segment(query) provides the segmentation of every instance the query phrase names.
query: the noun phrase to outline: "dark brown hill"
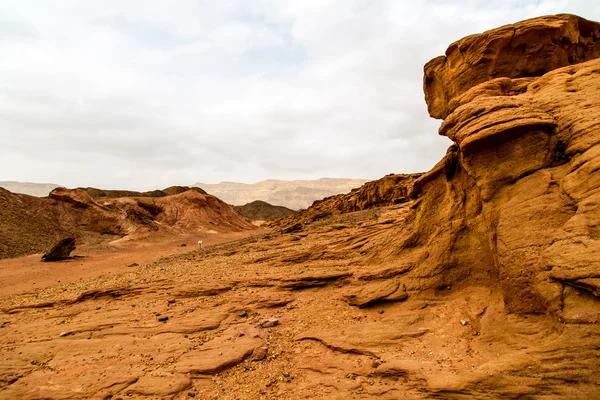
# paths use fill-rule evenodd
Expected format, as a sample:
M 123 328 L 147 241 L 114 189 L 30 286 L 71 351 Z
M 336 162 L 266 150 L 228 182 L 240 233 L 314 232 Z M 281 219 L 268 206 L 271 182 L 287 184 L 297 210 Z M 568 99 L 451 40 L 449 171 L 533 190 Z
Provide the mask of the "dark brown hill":
M 257 221 L 266 221 L 271 219 L 285 217 L 296 214 L 297 212 L 286 207 L 280 206 L 275 206 L 264 201 L 257 200 L 242 206 L 232 206 L 234 210 L 238 212 L 241 215 L 249 219 Z
M 242 206 L 232 206 L 239 214 L 252 220 L 260 220 L 264 221 L 296 214 L 298 212 L 282 206 L 275 206 L 263 201 L 257 200 Z
M 42 211 L 36 208 L 32 209 L 29 205 L 36 197 L 20 194 L 15 194 L 0 187 L 0 259 L 14 257 L 41 252 L 51 247 L 59 239 L 69 234 L 68 230 L 61 226 L 53 217 L 52 213 Z
M 165 189 L 142 192 L 123 190 L 107 190 L 90 187 L 84 188 L 78 188 L 85 190 L 93 198 L 107 198 L 130 197 L 162 197 L 179 194 L 191 190 L 197 191 L 198 193 L 207 194 L 204 190 L 198 187 L 176 186 L 172 186 Z

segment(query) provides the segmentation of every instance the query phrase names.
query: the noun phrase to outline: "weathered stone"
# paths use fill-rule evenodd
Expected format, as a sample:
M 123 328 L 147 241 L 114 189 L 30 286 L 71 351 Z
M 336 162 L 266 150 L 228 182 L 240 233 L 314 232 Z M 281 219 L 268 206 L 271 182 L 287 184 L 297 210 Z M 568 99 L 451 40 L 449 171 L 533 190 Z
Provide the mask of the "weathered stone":
M 279 325 L 279 320 L 276 318 L 268 318 L 260 321 L 258 325 L 261 328 L 270 328 Z
M 497 78 L 524 78 L 541 76 L 550 71 L 563 67 L 587 61 L 600 56 L 600 25 L 573 15 L 559 15 L 536 18 L 508 25 L 479 34 L 466 37 L 450 45 L 445 55 L 434 59 L 425 65 L 424 90 L 429 112 L 432 117 L 443 119 L 456 109 L 458 97 L 475 86 Z M 526 87 L 511 84 L 507 82 L 501 87 L 506 94 L 511 95 L 524 91 Z
M 69 237 L 64 239 L 63 239 L 57 243 L 47 252 L 42 256 L 42 260 L 47 262 L 51 262 L 64 260 L 69 258 L 72 251 L 74 251 L 76 247 L 75 244 L 75 238 Z
M 400 301 L 405 300 L 408 296 L 403 286 L 397 280 L 389 279 L 391 280 L 375 281 L 361 284 L 357 287 L 349 289 L 347 294 L 344 295 L 344 300 L 349 304 L 360 308 L 367 307 L 376 303 L 385 302 Z

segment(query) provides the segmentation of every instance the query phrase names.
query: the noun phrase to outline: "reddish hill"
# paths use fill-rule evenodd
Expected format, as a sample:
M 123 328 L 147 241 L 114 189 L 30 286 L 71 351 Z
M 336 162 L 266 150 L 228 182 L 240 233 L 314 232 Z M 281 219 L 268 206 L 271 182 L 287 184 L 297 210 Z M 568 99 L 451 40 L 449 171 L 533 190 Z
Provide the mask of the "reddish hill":
M 172 186 L 165 189 L 142 192 L 123 190 L 107 190 L 90 187 L 84 188 L 78 188 L 84 190 L 94 198 L 107 198 L 130 197 L 163 197 L 182 193 L 191 190 L 196 191 L 202 194 L 207 194 L 204 190 L 199 187 L 176 186 Z
M 63 227 L 54 219 L 52 214 L 36 207 L 29 206 L 39 198 L 22 194 L 15 194 L 0 187 L 0 259 L 41 252 L 49 248 L 60 238 L 69 234 L 68 230 Z
M 1 236 L 3 245 L 0 249 L 0 258 L 10 257 L 39 252 L 46 249 L 58 238 L 67 234 L 79 236 L 90 233 L 126 236 L 133 238 L 142 237 L 154 232 L 177 234 L 208 231 L 231 232 L 254 228 L 224 202 L 195 188 L 171 195 L 167 194 L 169 189 L 160 197 L 101 197 L 94 199 L 86 189 L 76 189 L 56 188 L 45 198 L 11 193 L 2 189 L 0 200 L 3 206 L 0 216 Z
M 236 211 L 243 216 L 252 220 L 262 220 L 264 221 L 276 218 L 284 217 L 296 214 L 297 212 L 286 207 L 280 206 L 275 206 L 263 201 L 257 200 L 242 206 L 232 206 Z

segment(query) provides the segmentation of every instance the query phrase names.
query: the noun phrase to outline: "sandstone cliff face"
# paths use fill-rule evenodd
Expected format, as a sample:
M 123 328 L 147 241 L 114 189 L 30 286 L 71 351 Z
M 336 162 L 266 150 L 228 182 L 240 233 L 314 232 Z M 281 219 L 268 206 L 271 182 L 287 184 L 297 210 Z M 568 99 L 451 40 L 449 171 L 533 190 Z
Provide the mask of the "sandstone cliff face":
M 465 295 L 466 303 L 480 304 L 474 335 L 483 335 L 476 350 L 484 357 L 486 345 L 516 346 L 510 335 L 529 336 L 535 343 L 505 353 L 507 358 L 487 361 L 485 369 L 470 377 L 437 378 L 430 374 L 426 379 L 435 395 L 444 398 L 516 398 L 520 397 L 597 398 L 600 390 L 594 377 L 598 373 L 600 304 L 600 92 L 599 25 L 573 16 L 542 17 L 518 24 L 510 40 L 506 40 L 507 27 L 466 38 L 449 48 L 449 55 L 462 43 L 494 43 L 494 54 L 479 46 L 461 47 L 461 56 L 441 67 L 439 60 L 425 66 L 425 89 L 432 116 L 445 118 L 439 132 L 454 141 L 444 158 L 432 170 L 414 181 L 405 213 L 395 217 L 387 234 L 365 231 L 364 237 L 349 239 L 348 255 L 357 250 L 365 258 L 348 261 L 371 267 L 358 280 L 360 289 L 347 297 L 352 304 L 363 305 L 370 299 L 383 299 L 399 285 L 414 302 L 433 292 L 442 305 L 456 293 L 466 293 L 479 287 L 491 296 L 484 301 L 476 295 Z M 560 50 L 534 52 L 527 64 L 545 67 L 523 74 L 506 69 L 507 64 L 520 69 L 512 47 L 517 42 L 537 43 L 531 32 L 540 33 L 539 43 L 571 43 L 556 35 L 558 25 L 572 41 L 575 56 L 555 59 Z M 461 60 L 481 59 L 487 61 L 487 74 L 477 75 L 477 63 L 463 64 Z M 433 328 L 438 338 L 447 337 L 445 328 Z M 516 330 L 511 334 L 503 330 L 514 322 Z M 333 229 L 347 229 L 347 223 Z M 314 335 L 326 342 L 326 335 Z M 310 224 L 297 228 L 308 231 Z M 446 91 L 438 95 L 440 86 Z
M 501 82 L 503 87 L 497 88 L 496 93 L 513 93 L 526 90 L 518 78 L 540 76 L 555 69 L 589 60 L 600 56 L 600 30 L 598 24 L 573 15 L 564 14 L 533 19 L 506 26 L 481 34 L 469 36 L 450 45 L 445 54 L 431 61 L 425 66 L 424 89 L 429 112 L 435 118 L 445 118 L 460 104 L 462 95 L 472 87 L 501 77 L 512 78 Z
M 474 280 L 483 280 L 502 289 L 507 311 L 519 313 L 556 313 L 566 320 L 598 320 L 600 309 L 589 310 L 589 315 L 580 315 L 570 309 L 578 300 L 569 298 L 569 287 L 586 288 L 594 297 L 599 294 L 598 267 L 600 248 L 598 225 L 600 214 L 600 182 L 597 171 L 600 161 L 600 60 L 584 61 L 600 55 L 600 25 L 572 16 L 563 15 L 532 20 L 466 38 L 450 46 L 445 61 L 437 59 L 425 66 L 425 91 L 432 116 L 446 118 L 439 131 L 456 143 L 437 167 L 416 182 L 413 194 L 417 201 L 411 246 L 417 249 L 422 244 L 420 270 L 430 273 L 440 268 L 452 270 L 452 274 L 440 274 L 438 284 L 454 284 Z M 440 82 L 448 87 L 443 94 L 438 93 Z M 528 46 L 516 47 L 519 43 L 532 43 Z

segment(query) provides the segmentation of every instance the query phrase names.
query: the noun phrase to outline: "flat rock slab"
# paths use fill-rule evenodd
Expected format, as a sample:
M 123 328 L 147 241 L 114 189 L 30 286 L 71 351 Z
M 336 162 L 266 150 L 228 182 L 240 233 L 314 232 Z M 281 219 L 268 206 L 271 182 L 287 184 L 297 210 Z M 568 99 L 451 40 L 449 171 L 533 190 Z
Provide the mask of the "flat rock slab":
M 102 371 L 98 369 L 90 369 L 86 370 L 73 368 L 64 370 L 60 373 L 49 370 L 38 370 L 18 380 L 0 393 L 0 399 L 55 399 L 76 400 L 84 398 L 102 399 L 113 398 L 115 394 L 135 383 L 142 371 L 124 371 L 122 367 L 107 367 Z M 88 395 L 93 393 L 93 397 Z
M 136 335 L 148 337 L 161 334 L 173 333 L 182 334 L 191 334 L 199 332 L 217 329 L 226 318 L 228 314 L 215 312 L 211 313 L 206 312 L 202 313 L 197 312 L 181 316 L 170 317 L 166 322 L 160 323 L 157 322 L 155 326 L 146 327 L 132 326 L 120 326 L 113 329 L 109 329 L 93 334 L 98 338 L 113 335 Z
M 276 308 L 285 306 L 293 301 L 295 298 L 285 292 L 284 293 L 268 294 L 259 296 L 247 297 L 240 303 L 247 307 L 254 309 L 267 308 Z
M 289 278 L 281 279 L 279 285 L 280 287 L 288 289 L 300 289 L 325 286 L 333 282 L 345 279 L 351 277 L 352 273 L 346 270 L 336 270 L 338 271 L 316 272 L 308 272 L 304 274 L 294 276 Z
M 214 296 L 228 291 L 234 288 L 236 284 L 235 282 L 229 282 L 227 283 L 222 283 L 210 285 L 193 285 L 180 288 L 174 295 L 177 297 L 186 298 L 198 297 L 203 296 Z
M 127 395 L 136 394 L 150 396 L 166 396 L 178 393 L 190 388 L 192 386 L 192 382 L 190 378 L 182 374 L 166 374 L 159 376 L 150 376 L 148 375 L 140 377 L 137 382 L 127 388 L 125 392 Z
M 220 338 L 206 344 L 203 348 L 184 355 L 180 359 L 175 365 L 177 372 L 195 375 L 210 375 L 215 374 L 241 363 L 245 359 L 253 354 L 260 347 L 264 346 L 264 342 L 262 339 L 243 336 L 239 338 L 230 340 L 224 340 Z
M 382 281 L 372 281 L 354 288 L 350 288 L 343 298 L 348 304 L 362 308 L 367 307 L 376 303 L 387 301 L 400 301 L 405 300 L 408 296 L 403 286 L 396 280 L 384 280 Z
M 358 279 L 367 281 L 371 280 L 388 279 L 404 274 L 415 268 L 415 263 L 409 262 L 391 266 L 383 266 L 375 268 L 369 268 L 365 271 L 358 275 Z
M 313 330 L 307 331 L 296 336 L 294 340 L 312 340 L 317 341 L 329 348 L 340 353 L 359 354 L 378 358 L 379 346 L 393 345 L 397 344 L 404 340 L 421 336 L 428 332 L 428 329 L 418 328 L 403 330 L 399 330 L 400 325 L 395 320 L 388 323 L 384 322 L 363 324 L 349 327 L 343 330 Z
M 337 270 L 319 271 L 302 271 L 291 276 L 270 276 L 263 278 L 254 280 L 250 280 L 244 283 L 244 286 L 253 287 L 271 287 L 275 286 L 283 289 L 292 290 L 297 290 L 318 287 L 323 287 L 351 277 L 352 273 L 345 269 L 335 269 Z

